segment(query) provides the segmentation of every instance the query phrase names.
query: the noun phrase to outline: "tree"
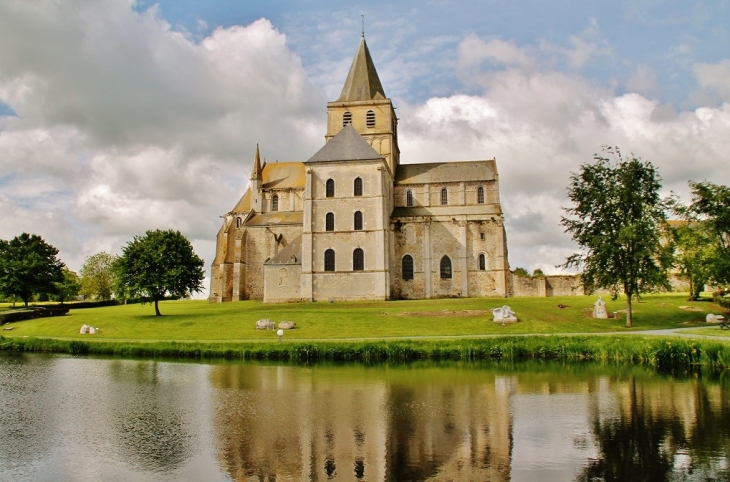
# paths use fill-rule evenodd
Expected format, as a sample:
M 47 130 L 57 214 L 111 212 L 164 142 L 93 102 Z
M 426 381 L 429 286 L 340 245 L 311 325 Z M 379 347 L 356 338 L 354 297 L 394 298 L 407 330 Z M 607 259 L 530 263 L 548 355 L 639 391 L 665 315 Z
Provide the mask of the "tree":
M 518 267 L 513 270 L 513 274 L 519 277 L 530 277 L 530 275 L 529 271 L 524 268 L 520 267 Z
M 43 238 L 34 234 L 23 233 L 9 241 L 0 240 L 0 292 L 8 296 L 18 296 L 27 305 L 33 294 L 50 293 L 56 293 L 56 283 L 63 281 L 62 269 L 65 265 L 56 257 L 58 249 L 44 241 Z
M 709 230 L 706 222 L 686 220 L 672 227 L 671 232 L 674 245 L 674 266 L 679 269 L 680 276 L 688 281 L 690 294 L 689 301 L 697 301 L 705 285 L 713 277 L 713 267 L 717 254 L 716 247 L 712 241 L 714 237 Z
M 154 301 L 156 316 L 161 316 L 158 303 L 168 293 L 174 296 L 185 296 L 193 292 L 201 291 L 204 277 L 204 261 L 194 253 L 192 246 L 185 236 L 178 231 L 168 230 L 146 231 L 145 236 L 137 236 L 122 249 L 122 254 L 113 264 L 119 277 L 118 286 L 131 296 L 144 296 Z
M 80 281 L 78 275 L 74 272 L 64 267 L 63 270 L 63 280 L 56 283 L 56 299 L 62 304 L 66 301 L 75 297 L 80 293 L 81 287 Z
M 115 257 L 108 253 L 104 252 L 100 252 L 88 257 L 87 257 L 80 271 L 81 276 L 82 294 L 85 297 L 103 300 L 110 300 L 115 282 L 115 276 L 113 266 Z
M 708 241 L 715 251 L 713 258 L 709 263 L 711 272 L 710 279 L 719 285 L 730 285 L 730 187 L 719 185 L 708 182 L 697 183 L 690 181 L 690 187 L 692 191 L 692 202 L 688 209 L 689 214 L 694 217 L 694 221 L 703 224 L 705 228 L 704 232 L 710 236 Z
M 666 268 L 670 262 L 669 250 L 662 245 L 662 235 L 666 225 L 666 203 L 659 196 L 661 178 L 652 164 L 635 157 L 624 158 L 618 148 L 607 147 L 604 151 L 610 158 L 598 154 L 594 155 L 595 164 L 582 164 L 580 172 L 571 176 L 567 194 L 574 207 L 564 209 L 570 217 L 562 217 L 561 224 L 584 251 L 569 257 L 563 266 L 567 268 L 577 267 L 583 269 L 582 277 L 585 287 L 609 289 L 615 300 L 622 290 L 627 300 L 627 328 L 633 325 L 632 302 L 633 297 L 660 287 L 668 287 Z

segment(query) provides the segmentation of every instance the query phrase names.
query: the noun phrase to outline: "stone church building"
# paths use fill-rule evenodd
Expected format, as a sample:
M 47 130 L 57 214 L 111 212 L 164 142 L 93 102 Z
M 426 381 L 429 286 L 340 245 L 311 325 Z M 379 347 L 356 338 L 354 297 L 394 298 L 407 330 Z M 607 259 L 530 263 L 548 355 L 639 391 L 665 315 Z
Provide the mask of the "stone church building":
M 447 297 L 507 296 L 512 278 L 508 267 L 506 238 L 500 201 L 496 160 L 401 164 L 396 115 L 391 101 L 385 94 L 363 36 L 339 98 L 327 104 L 326 145 L 304 162 L 262 163 L 257 145 L 249 188 L 232 210 L 223 217 L 223 224 L 217 236 L 216 255 L 212 265 L 210 302 L 219 302 L 259 298 L 266 302 L 411 299 Z

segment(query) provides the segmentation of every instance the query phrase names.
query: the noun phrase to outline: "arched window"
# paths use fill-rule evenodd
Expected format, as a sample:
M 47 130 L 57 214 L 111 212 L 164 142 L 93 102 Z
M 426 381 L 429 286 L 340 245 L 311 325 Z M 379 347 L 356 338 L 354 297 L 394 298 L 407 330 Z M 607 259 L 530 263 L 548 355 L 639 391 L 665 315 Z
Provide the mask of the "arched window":
M 354 214 L 354 230 L 362 230 L 363 228 L 363 221 L 362 212 L 357 210 Z
M 272 199 L 271 200 L 271 211 L 278 211 L 278 202 L 279 200 L 278 195 L 273 195 Z
M 243 224 L 242 219 L 241 217 L 237 217 L 236 220 L 236 228 L 240 228 L 242 225 Z
M 480 204 L 484 204 L 485 202 L 484 192 L 484 188 L 481 186 L 480 185 L 477 189 L 477 203 Z
M 328 179 L 326 182 L 326 197 L 331 198 L 329 197 L 334 197 L 335 189 L 335 184 L 333 179 Z
M 363 186 L 362 178 L 358 177 L 354 180 L 354 196 L 362 196 Z
M 441 189 L 441 200 L 440 198 L 441 205 L 447 205 L 448 203 L 448 192 L 446 188 L 442 188 L 444 189 Z
M 352 123 L 352 114 L 348 111 L 343 114 L 343 127 L 347 126 L 347 125 Z
M 353 252 L 353 271 L 364 271 L 364 251 L 360 248 L 356 248 Z
M 330 212 L 326 214 L 325 230 L 328 231 L 334 231 L 334 224 L 335 222 L 334 213 Z
M 478 264 L 479 270 L 483 270 L 482 271 L 486 270 L 486 257 L 484 253 L 480 253 L 478 257 Z
M 324 271 L 335 271 L 335 252 L 331 249 L 327 249 L 324 254 Z
M 406 195 L 406 203 L 407 207 L 412 207 L 413 205 L 413 194 L 412 190 L 407 190 Z
M 450 258 L 444 254 L 440 262 L 440 279 L 452 279 L 452 266 Z
M 402 259 L 402 280 L 412 280 L 414 276 L 413 259 L 410 255 L 405 255 Z
M 375 126 L 375 115 L 374 111 L 370 110 L 366 113 L 366 126 L 369 128 L 374 128 Z

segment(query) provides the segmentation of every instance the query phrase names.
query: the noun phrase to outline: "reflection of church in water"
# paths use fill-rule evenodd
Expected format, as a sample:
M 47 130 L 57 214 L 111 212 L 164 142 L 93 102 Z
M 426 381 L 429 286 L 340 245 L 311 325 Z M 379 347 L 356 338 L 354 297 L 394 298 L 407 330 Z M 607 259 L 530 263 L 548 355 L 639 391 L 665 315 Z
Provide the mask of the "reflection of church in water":
M 510 378 L 492 380 L 488 387 L 478 371 L 465 373 L 468 379 L 454 387 L 452 378 L 443 376 L 442 369 L 394 370 L 390 382 L 387 370 L 366 368 L 361 366 L 328 367 L 320 380 L 316 371 L 300 367 L 233 365 L 216 368 L 212 375 L 213 386 L 226 389 L 216 391 L 214 420 L 220 463 L 235 481 L 252 480 L 441 480 L 464 481 L 481 480 L 510 481 L 510 463 L 512 422 L 509 399 L 512 387 Z M 404 375 L 413 383 L 401 384 Z

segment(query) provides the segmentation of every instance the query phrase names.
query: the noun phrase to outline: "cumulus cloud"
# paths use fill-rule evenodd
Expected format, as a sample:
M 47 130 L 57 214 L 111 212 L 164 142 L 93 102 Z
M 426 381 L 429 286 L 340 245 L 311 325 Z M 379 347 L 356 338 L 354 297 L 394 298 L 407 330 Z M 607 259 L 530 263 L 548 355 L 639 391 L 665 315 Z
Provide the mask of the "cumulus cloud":
M 715 64 L 703 63 L 698 63 L 694 65 L 693 70 L 700 86 L 704 91 L 705 96 L 712 96 L 711 100 L 717 101 L 730 102 L 730 59 L 725 59 Z
M 576 172 L 582 163 L 592 162 L 593 155 L 604 145 L 617 145 L 627 154 L 634 154 L 655 164 L 663 177 L 665 194 L 671 190 L 686 195 L 688 180 L 712 179 L 725 184 L 730 177 L 730 167 L 726 154 L 730 149 L 730 103 L 717 107 L 704 107 L 678 113 L 657 101 L 634 92 L 618 94 L 610 87 L 596 85 L 581 77 L 543 67 L 530 71 L 522 67 L 530 63 L 516 46 L 499 42 L 499 52 L 514 52 L 507 57 L 519 60 L 503 63 L 502 67 L 485 66 L 461 72 L 464 82 L 482 88 L 479 94 L 433 98 L 421 105 L 401 106 L 400 142 L 403 162 L 432 162 L 450 160 L 496 158 L 500 176 L 501 197 L 505 213 L 511 264 L 553 272 L 575 248 L 559 224 L 563 212 L 562 207 L 567 206 L 566 190 L 571 172 Z M 708 86 L 723 85 L 717 72 L 723 68 L 722 64 L 706 76 Z M 486 42 L 472 37 L 464 39 L 460 53 L 468 47 Z
M 173 29 L 154 8 L 136 13 L 133 0 L 80 0 L 73 2 L 8 0 L 0 3 L 0 101 L 18 115 L 0 116 L 0 235 L 6 239 L 25 231 L 38 233 L 61 249 L 61 258 L 77 270 L 86 256 L 102 250 L 116 253 L 132 236 L 154 228 L 176 228 L 188 235 L 208 265 L 221 215 L 235 204 L 247 185 L 256 142 L 267 160 L 305 160 L 321 146 L 325 129 L 324 104 L 338 95 L 356 47 L 356 38 L 333 63 L 331 46 L 349 42 L 348 29 L 317 25 L 313 49 L 322 51 L 306 69 L 287 44 L 289 39 L 264 18 L 245 26 L 219 27 L 203 38 Z M 613 55 L 594 21 L 585 31 L 566 39 L 566 47 L 538 40 L 528 45 L 470 34 L 458 41 L 444 34 L 419 42 L 407 52 L 392 48 L 375 60 L 386 90 L 395 98 L 401 120 L 399 136 L 403 162 L 430 162 L 497 158 L 512 265 L 551 272 L 575 248 L 559 226 L 569 176 L 605 144 L 616 145 L 658 165 L 666 188 L 684 193 L 688 179 L 727 183 L 730 121 L 729 61 L 694 65 L 700 107 L 680 112 L 654 98 L 656 75 L 649 66 L 637 66 L 619 93 L 614 80 L 598 83 L 579 74 L 580 69 L 598 57 Z M 409 104 L 396 98 L 417 79 L 453 76 L 462 80 L 458 90 Z M 403 36 L 407 23 L 392 25 Z
M 244 26 L 217 29 L 197 43 L 184 32 L 174 31 L 153 8 L 137 14 L 131 0 L 62 2 L 48 1 L 31 2 L 13 1 L 0 3 L 0 100 L 18 115 L 0 117 L 0 188 L 3 192 L 1 234 L 5 238 L 27 231 L 40 233 L 62 250 L 61 256 L 74 270 L 96 248 L 116 252 L 132 236 L 154 228 L 178 228 L 190 237 L 208 263 L 214 254 L 212 240 L 219 226 L 218 216 L 234 205 L 246 185 L 256 142 L 269 160 L 296 160 L 320 147 L 325 118 L 320 114 L 325 100 L 311 84 L 299 58 L 288 49 L 285 36 L 265 18 Z

